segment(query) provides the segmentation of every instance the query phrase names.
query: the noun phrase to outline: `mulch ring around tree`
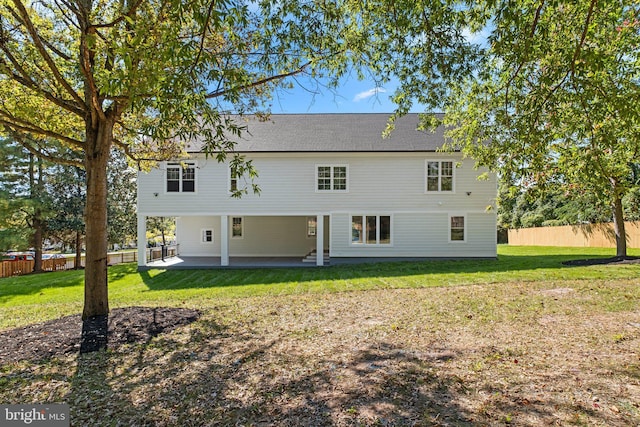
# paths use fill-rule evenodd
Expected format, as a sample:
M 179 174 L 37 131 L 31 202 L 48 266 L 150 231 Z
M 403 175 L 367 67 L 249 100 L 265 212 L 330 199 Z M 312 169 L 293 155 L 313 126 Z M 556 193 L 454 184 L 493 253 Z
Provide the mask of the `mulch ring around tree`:
M 563 262 L 562 264 L 568 266 L 579 266 L 602 265 L 607 265 L 612 264 L 616 265 L 625 264 L 640 264 L 640 257 L 621 257 L 615 256 L 617 257 L 603 258 L 586 259 L 578 260 L 572 260 Z
M 80 315 L 72 315 L 41 323 L 0 332 L 0 365 L 8 363 L 27 360 L 32 361 L 79 352 L 81 339 L 82 323 Z M 108 347 L 113 348 L 130 343 L 150 341 L 153 337 L 191 323 L 197 320 L 201 313 L 197 310 L 181 308 L 145 307 L 114 308 L 110 313 L 108 323 Z

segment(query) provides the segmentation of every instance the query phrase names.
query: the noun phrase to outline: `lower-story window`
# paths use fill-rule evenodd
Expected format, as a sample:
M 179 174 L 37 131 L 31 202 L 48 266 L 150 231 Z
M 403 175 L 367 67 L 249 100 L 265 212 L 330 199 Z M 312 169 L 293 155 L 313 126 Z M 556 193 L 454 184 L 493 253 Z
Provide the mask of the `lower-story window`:
M 450 242 L 465 242 L 465 216 L 450 216 Z
M 307 217 L 307 237 L 310 238 L 315 237 L 317 233 L 317 218 L 315 217 Z
M 352 244 L 373 245 L 382 245 L 391 243 L 391 217 L 387 215 L 353 215 L 351 218 L 351 240 Z
M 204 229 L 202 230 L 201 231 L 201 242 L 204 243 L 213 243 L 213 230 L 211 229 Z
M 242 238 L 243 236 L 243 218 L 241 217 L 232 217 L 232 233 L 231 237 L 234 238 Z

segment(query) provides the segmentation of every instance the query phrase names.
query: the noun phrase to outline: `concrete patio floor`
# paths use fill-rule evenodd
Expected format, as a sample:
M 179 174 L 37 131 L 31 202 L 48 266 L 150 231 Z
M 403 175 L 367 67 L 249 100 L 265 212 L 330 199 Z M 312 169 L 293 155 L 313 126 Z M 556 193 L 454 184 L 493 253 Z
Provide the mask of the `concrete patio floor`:
M 158 260 L 150 262 L 144 267 L 138 267 L 141 269 L 150 269 L 154 268 L 165 269 L 214 269 L 237 268 L 287 267 L 285 268 L 298 267 L 316 267 L 316 264 L 311 262 L 302 262 L 302 257 L 229 257 L 229 266 L 221 266 L 221 257 L 204 257 L 184 256 L 168 257 L 164 261 Z
M 178 256 L 165 258 L 165 261 L 157 260 L 150 262 L 145 266 L 139 267 L 140 270 L 157 269 L 231 269 L 236 268 L 240 269 L 249 268 L 312 268 L 317 267 L 315 262 L 303 262 L 301 257 L 230 257 L 229 266 L 222 266 L 220 257 L 207 257 Z M 410 261 L 417 262 L 436 259 L 443 260 L 443 258 L 409 257 L 395 258 L 357 258 L 332 258 L 327 263 L 326 259 L 324 266 L 347 265 L 386 262 L 391 262 Z

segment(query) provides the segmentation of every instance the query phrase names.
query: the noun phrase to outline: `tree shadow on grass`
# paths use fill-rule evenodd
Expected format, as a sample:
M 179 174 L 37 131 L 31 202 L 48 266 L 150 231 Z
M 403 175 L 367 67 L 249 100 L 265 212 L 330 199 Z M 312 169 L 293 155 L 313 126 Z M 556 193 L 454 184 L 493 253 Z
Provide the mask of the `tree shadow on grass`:
M 122 356 L 130 353 L 132 348 L 140 348 L 142 353 L 157 336 L 193 322 L 199 317 L 199 312 L 189 309 L 152 307 L 131 307 L 122 309 L 114 309 L 109 319 L 109 350 L 78 355 L 81 324 L 79 315 L 69 316 L 35 325 L 1 332 L 0 337 L 4 345 L 0 349 L 0 387 L 2 399 L 16 403 L 50 403 L 57 402 L 70 404 L 72 425 L 131 425 L 119 419 L 136 419 L 138 409 L 130 394 L 121 392 L 122 377 L 121 366 Z M 8 400 L 5 390 L 12 390 Z M 142 360 L 136 366 L 144 368 Z
M 394 425 L 449 425 L 474 426 L 471 415 L 458 405 L 457 400 L 465 385 L 460 378 L 439 373 L 440 365 L 457 356 L 449 351 L 417 355 L 389 346 L 382 345 L 353 351 L 347 358 L 339 359 L 331 355 L 311 359 L 295 352 L 283 352 L 281 339 L 264 339 L 250 332 L 233 333 L 212 321 L 204 320 L 189 331 L 188 336 L 159 337 L 148 345 L 139 347 L 136 358 L 119 363 L 116 355 L 105 355 L 105 360 L 79 367 L 74 394 L 77 398 L 83 397 L 78 410 L 88 415 L 77 418 L 85 425 L 102 425 L 98 420 L 102 413 L 113 413 L 116 424 L 129 425 L 206 425 L 227 426 L 248 425 L 269 426 Z
M 330 346 L 321 345 L 322 332 L 312 331 L 309 336 L 290 335 L 298 329 L 287 329 L 275 334 L 253 329 L 252 319 L 221 317 L 213 313 L 187 327 L 177 328 L 168 334 L 139 336 L 134 330 L 123 342 L 131 342 L 108 351 L 79 356 L 75 373 L 69 376 L 71 390 L 61 400 L 71 405 L 72 425 L 234 426 L 239 425 L 274 426 L 353 426 L 367 425 L 404 426 L 547 425 L 575 421 L 586 424 L 621 425 L 634 420 L 634 415 L 616 415 L 595 405 L 589 393 L 607 389 L 606 377 L 598 377 L 581 391 L 565 388 L 573 379 L 536 378 L 537 372 L 517 372 L 523 364 L 513 364 L 514 355 L 494 347 L 473 347 L 472 354 L 433 345 L 425 348 L 394 344 L 375 339 L 357 344 L 341 340 Z M 59 369 L 48 371 L 46 366 L 36 364 L 20 373 L 11 372 L 29 381 L 64 382 Z M 478 358 L 495 364 L 506 363 L 506 367 L 497 366 L 495 379 L 479 379 L 464 367 Z M 640 371 L 632 366 L 622 372 L 626 378 L 638 379 Z M 158 331 L 157 322 L 149 322 L 149 330 Z M 127 324 L 123 323 L 118 325 L 126 334 Z M 569 395 L 585 399 L 568 399 Z
M 92 353 L 79 355 L 76 370 L 71 380 L 71 389 L 65 400 L 70 406 L 71 424 L 87 426 L 92 425 L 112 425 L 117 424 L 117 419 L 121 417 L 125 418 L 136 413 L 129 399 L 114 392 L 109 376 L 114 364 L 112 354 L 108 351 L 101 351 Z
M 512 378 L 507 387 L 503 386 L 488 386 L 480 390 L 478 398 L 485 424 L 492 425 L 504 424 L 519 425 L 590 425 L 623 426 L 637 425 L 640 420 L 640 410 L 624 397 L 614 399 L 601 395 L 611 392 L 607 376 L 585 383 L 574 377 L 558 379 L 567 374 L 557 373 L 557 378 L 547 379 L 550 383 L 535 381 L 536 373 L 532 372 L 531 377 L 516 381 Z M 557 385 L 561 382 L 571 384 L 567 389 Z
M 462 278 L 463 283 L 483 280 L 482 274 L 491 274 L 491 281 L 499 280 L 501 273 L 508 279 L 521 272 L 530 271 L 525 280 L 536 280 L 537 277 L 546 278 L 549 271 L 560 278 L 569 277 L 576 274 L 572 268 L 564 263 L 581 257 L 579 255 L 501 255 L 496 259 L 435 260 L 366 263 L 350 265 L 339 265 L 320 268 L 280 268 L 176 270 L 161 270 L 152 275 L 149 271 L 139 271 L 141 278 L 150 291 L 204 288 L 219 288 L 249 285 L 267 285 L 286 282 L 305 283 L 320 281 L 332 282 L 365 279 L 424 276 L 426 280 L 433 275 L 455 275 Z
M 110 316 L 108 324 L 110 349 L 79 355 L 76 372 L 71 381 L 71 391 L 66 398 L 71 407 L 73 425 L 92 425 L 101 426 L 115 424 L 129 425 L 121 423 L 120 419 L 137 418 L 139 409 L 132 401 L 130 396 L 119 391 L 120 385 L 127 382 L 118 381 L 122 376 L 135 374 L 130 370 L 120 370 L 118 354 L 127 353 L 130 348 L 126 344 L 133 344 L 142 350 L 148 346 L 154 338 L 163 333 L 194 322 L 201 314 L 195 310 L 172 308 L 132 307 L 114 310 L 119 314 Z M 134 366 L 142 367 L 141 352 Z
M 148 271 L 138 271 L 136 263 L 122 264 L 110 267 L 108 271 L 110 283 L 138 274 L 141 279 L 150 291 L 156 291 L 201 288 L 219 288 L 248 285 L 266 285 L 285 282 L 295 282 L 303 284 L 316 281 L 333 281 L 400 277 L 425 276 L 440 274 L 461 274 L 465 275 L 482 274 L 509 274 L 530 270 L 531 274 L 527 275 L 528 280 L 534 280 L 536 275 L 548 268 L 555 271 L 566 270 L 569 276 L 572 267 L 563 263 L 585 257 L 578 255 L 501 255 L 496 259 L 434 260 L 384 262 L 329 266 L 322 268 L 265 268 L 243 269 L 189 270 L 161 270 L 152 274 Z M 84 278 L 82 271 L 68 271 L 11 278 L 0 279 L 0 305 L 18 296 L 35 295 L 41 294 L 46 288 L 79 287 L 79 299 Z
M 527 377 L 512 378 L 501 386 L 486 385 L 479 389 L 472 378 L 459 376 L 451 365 L 465 365 L 458 360 L 470 356 L 445 348 L 435 348 L 417 351 L 379 341 L 343 352 L 311 354 L 306 350 L 304 338 L 296 339 L 295 347 L 284 337 L 267 338 L 253 332 L 245 325 L 246 329 L 233 331 L 211 320 L 202 320 L 184 336 L 160 337 L 148 346 L 140 348 L 136 362 L 122 367 L 119 377 L 110 379 L 121 395 L 143 397 L 136 405 L 136 410 L 118 415 L 118 423 L 135 425 L 298 426 L 354 426 L 371 425 L 394 426 L 465 426 L 510 424 L 521 425 L 545 425 L 573 420 L 623 426 L 623 419 L 597 409 L 589 399 L 582 403 L 567 399 L 566 391 L 541 394 L 533 391 Z

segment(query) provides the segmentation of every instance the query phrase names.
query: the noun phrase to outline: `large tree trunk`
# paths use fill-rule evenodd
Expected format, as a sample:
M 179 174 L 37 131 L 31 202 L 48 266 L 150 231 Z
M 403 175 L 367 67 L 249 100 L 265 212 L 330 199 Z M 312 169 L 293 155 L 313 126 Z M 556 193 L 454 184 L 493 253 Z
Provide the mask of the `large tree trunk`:
M 614 191 L 614 200 L 612 205 L 614 230 L 616 239 L 616 257 L 627 258 L 627 248 L 626 235 L 622 202 L 622 198 L 618 191 Z
M 78 230 L 76 230 L 75 245 L 75 258 L 74 269 L 77 270 L 81 268 L 82 258 L 82 253 L 81 242 L 82 244 L 81 232 Z
M 33 272 L 42 272 L 42 255 L 43 227 L 42 212 L 39 205 L 42 194 L 43 171 L 42 158 L 37 158 L 38 177 L 36 180 L 36 166 L 35 162 L 36 158 L 31 152 L 29 155 L 29 171 L 28 169 L 30 198 L 34 203 L 33 210 L 33 215 L 30 222 L 33 233 L 31 240 L 32 247 L 34 248 L 34 263 Z
M 45 221 L 43 218 L 43 213 L 41 207 L 37 206 L 34 212 L 34 218 L 33 222 L 34 228 L 34 244 L 35 254 L 34 271 L 38 272 L 42 272 L 42 262 L 43 244 Z M 38 178 L 35 184 L 35 188 L 39 204 L 41 200 L 44 194 L 44 176 L 43 178 L 44 171 L 43 160 L 39 156 L 38 161 Z
M 43 272 L 42 264 L 43 230 L 43 222 L 41 219 L 41 213 L 40 209 L 36 209 L 35 212 L 33 222 L 34 233 L 33 237 L 34 257 L 34 272 Z
M 113 120 L 101 121 L 96 122 L 95 129 L 92 125 L 87 125 L 85 160 L 87 190 L 86 195 L 85 217 L 86 233 L 85 278 L 85 295 L 84 302 L 81 353 L 96 351 L 107 347 L 107 325 L 109 308 L 108 304 L 107 235 L 107 166 L 112 139 L 113 125 Z

